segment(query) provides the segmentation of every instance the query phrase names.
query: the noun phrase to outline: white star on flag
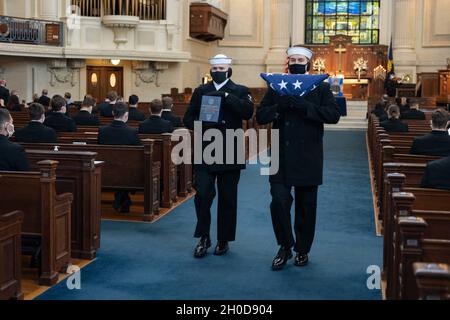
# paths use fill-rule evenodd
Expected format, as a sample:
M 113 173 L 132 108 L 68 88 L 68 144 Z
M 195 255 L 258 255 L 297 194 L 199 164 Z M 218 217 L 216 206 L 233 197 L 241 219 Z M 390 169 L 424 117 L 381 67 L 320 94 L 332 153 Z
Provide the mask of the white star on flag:
M 281 96 L 307 96 L 311 91 L 320 87 L 320 84 L 328 78 L 328 75 L 294 75 L 278 74 L 274 73 L 266 74 L 264 73 L 260 75 L 267 83 L 270 88 L 276 93 Z
M 285 82 L 283 79 L 282 82 L 278 84 L 280 86 L 280 90 L 285 89 L 287 89 L 287 86 L 288 82 Z
M 301 85 L 304 84 L 298 80 L 294 83 L 293 82 L 294 89 L 301 89 Z

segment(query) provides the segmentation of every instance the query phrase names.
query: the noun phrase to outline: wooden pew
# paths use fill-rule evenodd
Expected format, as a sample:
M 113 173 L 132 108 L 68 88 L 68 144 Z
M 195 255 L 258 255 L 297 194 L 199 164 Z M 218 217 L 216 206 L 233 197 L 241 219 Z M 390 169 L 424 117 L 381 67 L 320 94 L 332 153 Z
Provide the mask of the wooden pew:
M 189 103 L 174 103 L 174 105 L 172 111 L 174 115 L 183 119 L 186 112 L 189 106 Z
M 421 300 L 450 300 L 450 265 L 441 263 L 414 263 L 413 266 L 414 275 L 416 279 L 416 283 L 419 290 L 419 296 Z
M 162 189 L 161 206 L 167 208 L 171 208 L 177 201 L 178 191 L 177 193 L 178 181 L 178 170 L 171 158 L 172 154 L 172 149 L 176 143 L 171 142 L 172 134 L 163 134 L 161 135 L 140 135 L 141 139 L 152 139 L 154 142 L 154 156 L 155 161 L 159 161 L 161 164 L 161 178 L 163 190 Z M 184 189 L 187 190 L 187 182 L 184 180 Z M 185 179 L 189 177 L 184 176 Z M 184 172 L 188 169 L 185 169 Z M 192 182 L 190 182 L 191 186 Z
M 417 103 L 420 105 L 420 109 L 423 111 L 424 110 L 433 110 L 437 108 L 436 103 L 437 101 L 437 97 L 410 97 L 410 104 Z M 368 110 L 368 114 L 369 114 L 374 110 L 377 103 L 381 100 L 381 96 L 371 96 L 370 98 L 369 96 Z M 389 106 L 395 104 L 395 98 L 389 98 L 388 105 Z
M 406 149 L 388 145 L 388 146 L 383 147 L 383 163 L 390 163 L 394 162 L 401 163 L 428 163 L 442 158 L 437 156 L 415 155 L 403 153 Z
M 374 173 L 376 189 L 376 195 L 378 199 L 378 204 L 381 209 L 383 206 L 382 201 L 384 182 L 384 173 L 383 164 L 387 162 L 404 162 L 399 159 L 409 158 L 406 162 L 412 163 L 416 162 L 419 163 L 426 163 L 440 158 L 438 157 L 416 155 L 411 155 L 407 157 L 402 156 L 398 158 L 397 154 L 409 155 L 412 144 L 412 138 L 406 137 L 402 140 L 392 140 L 388 139 L 388 134 L 380 133 L 377 137 L 376 149 L 374 153 L 372 162 L 374 169 Z
M 80 151 L 97 153 L 96 160 L 106 162 L 102 168 L 102 190 L 112 191 L 123 190 L 144 192 L 144 213 L 142 217 L 144 221 L 152 221 L 155 216 L 159 214 L 160 172 L 161 163 L 154 161 L 153 152 L 154 141 L 150 140 L 144 140 L 142 146 L 116 146 L 89 144 L 85 145 L 62 144 L 58 144 L 59 151 L 65 151 L 69 152 Z M 54 144 L 21 144 L 27 149 L 53 151 L 55 146 Z
M 72 257 L 78 259 L 91 260 L 95 258 L 97 251 L 100 247 L 101 211 L 101 201 L 102 169 L 104 162 L 95 161 L 98 153 L 86 152 L 76 152 L 32 150 L 33 146 L 26 150 L 29 162 L 33 170 L 38 170 L 37 163 L 46 159 L 51 159 L 59 162 L 58 166 L 56 170 L 56 188 L 58 193 L 72 193 L 74 197 L 72 204 L 72 216 L 71 227 L 72 243 L 71 245 Z
M 424 164 L 387 163 L 385 166 L 385 176 L 386 178 L 384 182 L 383 194 L 381 197 L 381 201 L 380 214 L 382 215 L 383 227 L 383 276 L 386 277 L 389 273 L 389 266 L 391 262 L 392 252 L 392 245 L 394 234 L 394 227 L 395 223 L 394 214 L 394 206 L 392 198 L 392 194 L 399 192 L 406 187 L 419 187 L 426 167 L 426 165 Z
M 431 234 L 431 226 L 425 219 L 418 217 L 404 217 L 399 219 L 399 235 L 401 247 L 399 249 L 399 261 L 397 266 L 399 269 L 397 298 L 406 300 L 419 299 L 420 293 L 414 273 L 413 264 L 419 262 L 446 263 L 450 263 L 450 240 L 436 237 Z M 450 211 L 444 213 L 449 217 Z M 428 237 L 424 234 L 428 232 Z
M 416 155 L 404 154 L 402 152 L 408 151 L 401 147 L 395 147 L 387 146 L 383 148 L 383 161 L 380 165 L 383 167 L 381 176 L 379 178 L 379 202 L 381 213 L 382 214 L 383 207 L 383 203 L 386 198 L 385 196 L 386 192 L 386 185 L 387 181 L 386 178 L 388 174 L 397 172 L 404 173 L 401 171 L 394 171 L 397 170 L 407 170 L 412 168 L 414 174 L 418 173 L 414 168 L 414 164 L 420 164 L 419 169 L 420 174 L 418 178 L 421 179 L 426 166 L 430 162 L 439 159 L 439 157 L 429 156 Z M 420 185 L 421 180 L 416 182 Z M 400 153 L 395 153 L 398 149 Z
M 400 188 L 401 192 L 393 193 L 392 197 L 393 201 L 393 211 L 392 218 L 390 222 L 393 227 L 391 247 L 392 245 L 392 249 L 389 254 L 387 268 L 387 297 L 390 299 L 406 298 L 407 299 L 418 299 L 418 294 L 412 271 L 412 266 L 411 261 L 420 262 L 422 258 L 417 253 L 418 242 L 414 243 L 405 228 L 412 227 L 408 222 L 408 217 L 416 217 L 424 219 L 428 226 L 426 230 L 422 230 L 421 236 L 423 236 L 427 239 L 435 239 L 428 244 L 436 240 L 439 242 L 448 242 L 450 250 L 450 233 L 448 233 L 450 226 L 450 191 L 415 188 Z M 435 262 L 438 256 L 432 258 L 423 256 L 424 261 Z M 447 262 L 448 257 L 444 255 L 438 257 L 444 259 L 443 262 Z M 415 223 L 415 218 L 410 218 L 414 225 Z M 411 258 L 408 254 L 413 254 L 413 261 Z
M 111 124 L 114 120 L 113 118 L 101 117 L 100 118 L 100 126 L 107 126 Z M 129 121 L 128 120 L 127 125 L 133 128 L 138 128 L 141 123 L 142 122 L 136 121 Z
M 23 220 L 23 212 L 15 211 L 7 214 L 0 215 L 0 300 L 23 300 L 24 296 L 21 289 L 21 227 Z
M 171 134 L 159 134 L 149 135 L 145 134 L 140 136 L 142 142 L 143 141 L 150 139 L 154 141 L 153 152 L 153 161 L 161 163 L 161 173 L 160 173 L 162 184 L 162 192 L 160 204 L 165 208 L 171 208 L 176 201 L 177 203 L 177 196 L 185 197 L 188 193 L 192 192 L 192 166 L 184 164 L 177 166 L 174 165 L 171 158 L 173 148 L 178 142 L 171 142 L 172 136 Z M 97 143 L 97 136 L 94 132 L 90 133 L 63 133 L 59 134 L 59 141 L 62 143 L 69 144 L 77 142 L 81 142 L 93 145 Z M 80 150 L 83 148 L 80 145 Z
M 58 280 L 58 272 L 65 269 L 69 265 L 71 254 L 71 205 L 73 198 L 72 194 L 57 195 L 56 190 L 56 169 L 59 162 L 47 160 L 38 163 L 41 172 L 0 172 L 0 192 L 3 198 L 0 204 L 0 211 L 5 212 L 19 210 L 24 212 L 23 233 L 25 237 L 39 238 L 41 242 L 39 285 L 53 286 Z

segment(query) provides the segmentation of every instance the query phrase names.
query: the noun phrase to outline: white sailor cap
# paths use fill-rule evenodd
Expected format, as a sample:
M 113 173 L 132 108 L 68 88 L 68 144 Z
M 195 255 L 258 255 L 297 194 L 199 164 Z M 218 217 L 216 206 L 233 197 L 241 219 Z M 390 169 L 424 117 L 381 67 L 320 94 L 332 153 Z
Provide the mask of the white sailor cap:
M 209 60 L 209 61 L 212 66 L 217 65 L 231 65 L 232 63 L 232 59 L 223 54 L 218 54 L 213 58 Z
M 310 61 L 313 56 L 313 52 L 309 49 L 304 47 L 292 47 L 287 50 L 288 57 L 290 57 L 294 55 L 302 55 L 306 57 L 307 57 Z

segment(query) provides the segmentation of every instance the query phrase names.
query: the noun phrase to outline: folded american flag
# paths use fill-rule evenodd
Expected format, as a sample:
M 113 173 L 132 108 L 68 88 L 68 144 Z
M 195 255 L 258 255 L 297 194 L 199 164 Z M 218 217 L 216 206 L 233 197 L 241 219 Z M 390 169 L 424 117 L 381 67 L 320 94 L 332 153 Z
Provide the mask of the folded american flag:
M 328 74 L 318 75 L 309 75 L 287 74 L 282 74 L 262 73 L 261 76 L 273 90 L 277 92 L 281 96 L 300 96 L 300 97 L 308 95 L 312 91 L 316 89 L 319 85 L 322 82 L 329 78 Z

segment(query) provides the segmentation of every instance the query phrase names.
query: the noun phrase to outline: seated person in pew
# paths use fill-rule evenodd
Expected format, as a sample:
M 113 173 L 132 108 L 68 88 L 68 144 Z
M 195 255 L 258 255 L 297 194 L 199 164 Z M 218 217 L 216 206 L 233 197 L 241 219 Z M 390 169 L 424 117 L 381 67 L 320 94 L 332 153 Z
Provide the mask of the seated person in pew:
M 14 130 L 13 119 L 10 113 L 7 109 L 0 109 L 0 171 L 28 171 L 30 170 L 28 161 L 26 153 L 23 147 L 16 143 L 9 141 L 9 138 L 14 134 Z
M 130 127 L 126 124 L 129 114 L 128 106 L 124 103 L 116 103 L 113 108 L 114 122 L 108 126 L 100 127 L 98 135 L 98 144 L 105 145 L 140 145 L 141 143 L 140 139 L 136 130 Z M 128 191 L 117 191 L 115 194 L 115 198 L 113 206 L 116 211 L 122 213 L 129 213 L 132 203 Z
M 172 111 L 173 107 L 173 99 L 170 97 L 164 97 L 162 100 L 163 105 L 163 109 L 162 113 L 161 118 L 165 120 L 170 121 L 175 128 L 179 128 L 184 126 L 181 118 L 178 117 L 174 115 Z
M 74 108 L 76 107 L 72 99 L 72 96 L 70 92 L 66 92 L 64 95 L 64 97 L 66 101 L 67 110 L 68 109 L 74 107 Z
M 76 132 L 77 130 L 76 125 L 74 120 L 66 115 L 66 102 L 65 98 L 59 95 L 55 95 L 50 102 L 51 106 L 51 111 L 46 118 L 44 124 L 45 125 L 52 128 L 57 132 Z
M 423 188 L 439 189 L 450 190 L 450 156 L 442 159 L 434 161 L 429 163 L 425 171 L 421 186 Z
M 70 92 L 66 92 L 64 95 L 64 97 L 66 101 L 66 115 L 70 117 L 70 110 L 73 109 L 77 109 L 77 106 L 75 105 L 73 99 L 72 101 L 72 96 Z
M 390 97 L 386 94 L 385 93 L 382 97 L 381 101 L 376 104 L 375 109 L 371 112 L 381 121 L 383 121 L 388 120 L 388 116 L 386 110 L 388 104 L 389 98 Z
M 39 97 L 40 96 L 36 93 L 34 93 L 32 98 L 32 102 L 27 103 L 28 107 L 29 106 L 33 103 L 38 103 Z M 44 108 L 45 110 L 45 107 Z
M 107 95 L 107 97 L 105 101 L 101 104 L 100 103 L 99 110 L 100 116 L 104 117 L 113 118 L 113 108 L 115 104 L 116 104 L 118 99 L 118 95 L 116 91 L 110 91 Z
M 130 127 L 126 124 L 128 120 L 129 112 L 128 106 L 124 103 L 118 103 L 114 105 L 113 113 L 114 117 L 114 121 L 110 125 L 106 126 L 100 127 L 98 135 L 98 144 L 109 145 L 141 145 L 137 130 Z
M 401 119 L 406 120 L 426 120 L 426 118 L 425 113 L 419 110 L 419 103 L 413 103 L 408 111 L 401 113 Z
M 40 98 L 39 98 L 37 102 L 44 106 L 44 107 L 49 108 L 50 106 L 51 99 L 48 96 L 48 91 L 49 90 L 46 89 L 42 90 L 42 94 Z
M 150 108 L 151 114 L 150 118 L 144 121 L 139 127 L 139 134 L 157 134 L 172 133 L 174 130 L 172 123 L 168 121 L 161 118 L 163 107 L 162 101 L 158 99 L 154 99 L 150 104 Z
M 450 156 L 450 137 L 447 131 L 447 127 L 449 115 L 449 113 L 443 109 L 438 109 L 433 113 L 431 122 L 432 132 L 422 137 L 416 138 L 413 143 L 410 153 L 419 155 L 442 156 Z
M 139 97 L 136 95 L 131 95 L 129 98 L 129 121 L 139 121 L 141 122 L 145 120 L 145 116 L 144 113 L 138 110 Z
M 95 99 L 91 96 L 87 95 L 83 101 L 82 104 L 81 109 L 78 113 L 78 114 L 73 117 L 73 119 L 78 126 L 98 126 L 100 125 L 100 121 L 98 117 L 92 113 L 96 103 Z
M 398 97 L 394 100 L 396 101 L 396 105 L 399 107 L 400 111 L 400 113 L 403 113 L 410 110 L 410 99 L 408 99 L 405 97 Z
M 407 124 L 403 123 L 399 120 L 400 116 L 400 110 L 398 106 L 396 105 L 391 105 L 388 110 L 389 120 L 384 121 L 380 123 L 381 127 L 383 127 L 386 131 L 387 132 L 408 132 L 409 128 Z
M 6 103 L 6 108 L 13 112 L 20 112 L 22 109 L 21 105 L 20 100 L 17 94 L 11 94 L 7 104 Z
M 57 143 L 57 135 L 55 130 L 51 128 L 44 125 L 45 117 L 45 107 L 38 103 L 32 103 L 29 108 L 29 115 L 31 120 L 29 124 L 25 127 L 16 131 L 14 135 L 17 142 L 26 143 Z

